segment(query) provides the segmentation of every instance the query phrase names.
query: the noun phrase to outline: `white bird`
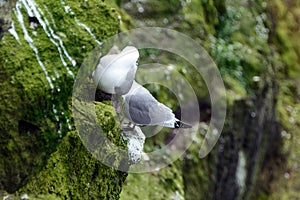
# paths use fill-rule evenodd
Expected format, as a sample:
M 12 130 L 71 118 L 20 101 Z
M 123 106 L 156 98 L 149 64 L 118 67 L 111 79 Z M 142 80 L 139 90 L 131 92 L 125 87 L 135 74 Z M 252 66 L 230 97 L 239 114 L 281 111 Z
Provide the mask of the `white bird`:
M 107 55 L 101 58 L 99 63 L 92 75 L 95 83 L 96 83 L 98 88 L 104 92 L 111 94 L 115 94 L 122 95 L 127 93 L 130 89 L 132 85 L 135 75 L 137 68 L 137 61 L 139 57 L 139 53 L 137 49 L 132 46 L 128 46 L 124 48 L 121 52 L 114 46 Z
M 127 94 L 122 95 L 123 99 L 125 103 L 125 116 L 128 120 L 134 124 L 138 125 L 157 126 L 162 126 L 172 128 L 191 128 L 191 126 L 182 122 L 176 118 L 171 109 L 156 100 L 146 88 L 139 84 L 134 80 L 132 86 Z
M 117 113 L 121 114 L 122 107 L 120 104 L 119 98 L 121 95 L 125 103 L 125 110 L 124 115 L 129 121 L 136 125 L 161 126 L 172 128 L 190 128 L 191 126 L 182 122 L 176 118 L 171 109 L 156 100 L 148 90 L 134 80 L 137 67 L 137 61 L 139 57 L 139 52 L 134 46 L 126 46 L 120 53 L 117 47 L 113 47 L 107 55 L 101 58 L 99 63 L 93 74 L 93 78 L 99 89 L 106 93 L 113 94 L 113 105 L 116 109 Z

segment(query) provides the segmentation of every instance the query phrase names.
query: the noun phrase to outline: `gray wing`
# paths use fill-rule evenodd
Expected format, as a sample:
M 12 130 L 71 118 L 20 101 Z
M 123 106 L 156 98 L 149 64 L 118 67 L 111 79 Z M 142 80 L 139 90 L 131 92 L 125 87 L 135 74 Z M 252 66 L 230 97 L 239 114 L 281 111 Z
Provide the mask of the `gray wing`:
M 171 120 L 175 118 L 174 115 L 170 109 L 164 105 L 158 102 L 146 89 L 142 87 L 138 92 L 132 95 L 129 95 L 125 97 L 125 116 L 131 121 L 137 124 L 142 125 L 163 125 L 163 122 Z
M 125 116 L 131 121 L 137 124 L 142 125 L 149 125 L 151 122 L 150 114 L 150 110 L 149 109 L 151 104 L 155 104 L 156 102 L 152 99 L 145 99 L 143 95 L 139 94 L 134 94 L 136 95 L 129 95 L 125 97 Z

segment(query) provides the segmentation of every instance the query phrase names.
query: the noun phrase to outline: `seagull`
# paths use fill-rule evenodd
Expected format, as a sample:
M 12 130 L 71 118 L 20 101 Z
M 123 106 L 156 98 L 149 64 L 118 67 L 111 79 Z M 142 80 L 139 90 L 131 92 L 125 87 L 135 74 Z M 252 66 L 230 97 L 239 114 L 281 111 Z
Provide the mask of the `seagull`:
M 124 112 L 125 118 L 135 125 L 142 126 L 146 125 L 149 126 L 162 126 L 170 128 L 190 128 L 193 127 L 177 119 L 170 108 L 161 103 L 157 101 L 147 89 L 135 81 L 134 80 L 132 86 L 128 93 L 122 95 L 123 100 L 125 105 L 125 110 Z
M 139 57 L 139 52 L 135 47 L 131 46 L 127 46 L 120 52 L 116 46 L 111 48 L 109 53 L 100 59 L 100 61 L 97 67 L 93 73 L 92 76 L 98 88 L 102 91 L 107 93 L 112 94 L 122 95 L 127 93 L 130 89 L 132 85 L 135 75 L 137 68 L 137 61 Z
M 139 52 L 134 46 L 127 46 L 120 52 L 116 46 L 111 48 L 108 54 L 101 58 L 99 63 L 92 76 L 98 88 L 102 91 L 113 95 L 112 98 L 112 102 L 117 112 L 118 116 L 120 116 L 122 112 L 122 105 L 120 101 L 120 97 L 124 101 L 125 107 L 124 115 L 127 120 L 135 125 L 144 126 L 144 125 L 151 126 L 162 126 L 172 128 L 191 128 L 191 126 L 182 122 L 176 118 L 171 109 L 156 100 L 147 89 L 135 81 L 135 76 L 137 69 L 137 61 L 139 57 Z M 124 120 L 120 117 L 120 122 Z

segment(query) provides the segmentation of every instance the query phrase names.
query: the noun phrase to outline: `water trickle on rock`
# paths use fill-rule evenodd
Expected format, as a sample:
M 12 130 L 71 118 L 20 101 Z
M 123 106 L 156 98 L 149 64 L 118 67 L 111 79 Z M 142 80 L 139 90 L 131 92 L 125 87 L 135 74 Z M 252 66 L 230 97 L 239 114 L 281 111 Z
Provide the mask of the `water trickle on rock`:
M 13 18 L 12 26 L 9 30 L 9 32 L 21 46 L 25 44 L 21 42 L 25 40 L 33 52 L 35 56 L 36 61 L 41 69 L 49 86 L 51 96 L 50 100 L 52 103 L 52 114 L 47 113 L 48 117 L 53 114 L 53 119 L 58 123 L 57 128 L 57 133 L 61 136 L 63 130 L 66 129 L 71 130 L 72 128 L 69 115 L 61 111 L 65 108 L 61 108 L 62 101 L 59 94 L 62 90 L 60 84 L 62 78 L 66 75 L 70 78 L 75 79 L 74 71 L 76 71 L 78 67 L 74 57 L 71 54 L 63 38 L 68 37 L 63 33 L 57 31 L 57 26 L 54 15 L 47 5 L 41 5 L 34 0 L 21 0 L 16 3 L 16 6 L 14 12 L 15 19 Z M 43 55 L 45 52 L 41 50 L 40 44 L 42 36 L 41 34 L 45 34 L 47 36 L 49 43 L 49 48 L 56 49 L 61 65 L 53 66 L 52 62 L 45 59 Z M 64 0 L 59 0 L 66 14 L 72 15 L 75 22 L 79 27 L 84 29 L 97 45 L 101 45 L 103 43 L 93 34 L 92 29 L 78 19 L 72 9 Z M 61 70 L 63 70 L 67 73 L 62 74 Z M 27 25 L 27 17 L 29 20 L 29 25 Z
M 32 38 L 30 36 L 24 23 L 24 18 L 22 13 L 21 10 L 22 5 L 21 4 L 22 1 L 21 1 L 16 4 L 16 13 L 15 13 L 20 25 L 22 29 L 24 34 L 24 38 L 28 43 L 31 48 L 35 54 L 37 61 L 39 65 L 43 71 L 45 75 L 51 89 L 55 88 L 54 87 L 50 77 L 48 74 L 48 72 L 45 66 L 41 60 L 39 56 L 39 54 L 38 50 L 34 44 L 34 42 Z M 30 16 L 31 12 L 28 12 L 29 16 Z

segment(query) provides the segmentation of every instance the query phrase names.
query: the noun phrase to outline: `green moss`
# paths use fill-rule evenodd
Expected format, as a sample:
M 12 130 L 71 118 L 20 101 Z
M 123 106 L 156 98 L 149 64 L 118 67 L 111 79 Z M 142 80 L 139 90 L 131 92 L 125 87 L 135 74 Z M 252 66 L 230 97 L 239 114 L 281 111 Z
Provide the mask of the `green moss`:
M 274 28 L 274 32 L 272 40 L 277 47 L 281 55 L 282 60 L 284 64 L 288 70 L 289 76 L 296 78 L 299 77 L 299 70 L 300 66 L 299 63 L 300 59 L 299 44 L 298 42 L 294 42 L 300 32 L 297 26 L 297 20 L 300 16 L 299 9 L 299 3 L 294 2 L 295 6 L 290 6 L 283 2 L 284 1 L 276 1 L 270 2 L 270 10 L 273 15 L 272 17 L 277 21 Z
M 134 199 L 154 200 L 173 199 L 184 200 L 183 181 L 180 165 L 182 161 L 178 161 L 156 172 L 140 174 L 129 174 L 123 187 L 120 197 L 121 200 Z
M 50 157 L 45 168 L 29 180 L 27 184 L 18 191 L 19 195 L 25 193 L 35 197 L 43 198 L 49 194 L 54 199 L 119 199 L 119 194 L 121 191 L 123 182 L 124 182 L 127 175 L 125 173 L 117 171 L 104 165 L 97 160 L 86 150 L 76 132 L 70 132 L 63 140 L 56 151 Z
M 201 138 L 200 134 L 199 134 L 187 151 L 186 154 L 183 166 L 184 191 L 185 195 L 185 199 L 197 199 L 201 200 L 208 199 L 213 199 L 213 194 L 211 193 L 213 185 L 212 183 L 213 175 L 212 170 L 214 165 L 215 165 L 213 160 L 208 158 L 202 159 L 199 158 L 199 148 L 203 141 Z
M 13 12 L 12 18 L 14 22 L 15 29 L 19 38 L 19 42 L 10 34 L 6 34 L 0 44 L 0 88 L 0 112 L 5 114 L 1 116 L 0 129 L 0 158 L 1 162 L 0 167 L 1 178 L 0 183 L 0 189 L 4 189 L 9 192 L 13 192 L 23 185 L 26 178 L 30 175 L 37 173 L 45 164 L 50 153 L 54 151 L 64 136 L 72 127 L 72 120 L 70 106 L 70 99 L 74 78 L 70 73 L 76 74 L 84 58 L 98 43 L 93 37 L 79 22 L 86 25 L 98 40 L 102 40 L 117 33 L 120 25 L 117 12 L 105 3 L 94 0 L 86 2 L 75 1 L 54 1 L 36 0 L 36 4 L 43 13 L 42 19 L 48 21 L 47 32 L 51 33 L 50 26 L 56 36 L 50 40 L 41 23 L 37 23 L 36 28 L 31 28 L 28 14 L 23 4 L 19 1 L 20 8 L 26 29 L 33 42 L 39 57 L 40 64 L 34 51 L 25 39 L 23 30 L 17 18 L 18 11 Z M 67 53 L 77 64 L 72 63 L 64 52 L 64 47 Z M 45 74 L 42 65 L 47 70 L 48 80 Z M 53 88 L 50 87 L 49 81 L 53 82 Z M 68 5 L 71 11 L 66 13 Z M 61 56 L 57 47 L 60 46 Z M 61 61 L 64 60 L 67 66 Z M 57 37 L 61 38 L 60 42 Z
M 136 15 L 135 11 L 138 11 L 139 15 L 143 17 L 144 18 L 151 18 L 156 17 L 154 18 L 159 18 L 162 16 L 164 16 L 170 14 L 175 14 L 179 9 L 181 5 L 179 4 L 181 4 L 180 0 L 166 0 L 164 1 L 154 0 L 150 2 L 146 1 L 142 2 L 130 2 L 128 3 L 132 6 L 132 10 L 128 10 L 128 12 L 133 14 Z
M 178 27 L 179 31 L 185 32 L 189 35 L 193 37 L 198 37 L 203 40 L 207 39 L 207 35 L 214 34 L 214 25 L 215 25 L 217 21 L 216 14 L 216 9 L 214 5 L 213 1 L 209 0 L 207 1 L 191 1 L 186 3 L 183 8 L 182 11 L 183 18 L 181 27 Z
M 267 189 L 263 189 L 259 190 L 259 199 L 288 199 L 295 198 L 298 192 L 295 188 L 299 187 L 299 182 L 296 177 L 300 176 L 296 170 L 292 170 L 297 161 L 293 158 L 299 157 L 299 152 L 295 146 L 299 146 L 298 141 L 298 136 L 300 120 L 298 116 L 299 104 L 299 90 L 298 86 L 299 78 L 299 44 L 295 40 L 299 35 L 299 29 L 295 28 L 296 24 L 295 20 L 300 16 L 298 12 L 300 4 L 296 1 L 287 2 L 278 0 L 268 2 L 268 7 L 272 21 L 271 20 L 272 25 L 270 41 L 275 52 L 277 53 L 273 53 L 273 59 L 278 67 L 276 73 L 279 80 L 279 90 L 278 101 L 276 108 L 278 112 L 277 117 L 282 127 L 281 137 L 283 142 L 282 153 L 284 156 L 280 162 L 272 165 L 272 178 L 273 182 L 269 184 Z M 267 170 L 259 176 L 268 179 L 269 170 Z M 281 166 L 283 162 L 285 165 Z
M 268 199 L 289 199 L 296 198 L 299 192 L 296 188 L 300 185 L 299 179 L 299 175 L 298 171 L 294 169 L 294 167 L 298 161 L 298 157 L 300 156 L 300 151 L 296 148 L 300 145 L 299 142 L 300 141 L 297 133 L 300 131 L 299 124 L 300 126 L 299 110 L 300 110 L 298 86 L 298 80 L 286 80 L 280 84 L 279 94 L 277 107 L 278 113 L 278 119 L 280 120 L 282 127 L 281 137 L 283 138 L 283 142 L 282 153 L 285 155 L 286 165 L 278 169 L 275 174 L 275 181 L 270 186 L 270 190 L 268 195 L 262 194 L 263 195 L 268 196 Z
M 216 26 L 216 35 L 211 38 L 211 43 L 210 48 L 211 54 L 220 69 L 221 73 L 225 78 L 224 80 L 226 84 L 231 85 L 231 82 L 227 83 L 226 80 L 234 79 L 251 95 L 256 90 L 256 86 L 253 82 L 252 78 L 255 76 L 259 76 L 264 73 L 264 69 L 271 63 L 266 57 L 272 56 L 268 43 L 268 35 L 269 31 L 267 15 L 267 11 L 263 9 L 260 3 L 258 2 L 250 6 L 250 3 L 245 1 L 240 2 L 236 1 L 231 1 L 226 4 L 226 11 L 220 18 L 219 22 Z M 226 78 L 230 75 L 230 79 Z
M 223 79 L 226 84 L 228 88 L 226 92 L 227 92 L 227 99 L 230 106 L 232 106 L 233 105 L 235 101 L 247 98 L 247 93 L 245 89 L 238 81 L 230 76 L 224 74 Z
M 30 177 L 25 185 L 17 193 L 17 195 L 28 194 L 33 197 L 42 198 L 50 196 L 54 199 L 119 199 L 119 195 L 121 191 L 123 182 L 128 174 L 118 171 L 103 164 L 97 158 L 114 157 L 114 162 L 110 163 L 114 166 L 121 165 L 123 160 L 118 158 L 121 156 L 102 139 L 95 135 L 93 139 L 97 144 L 93 152 L 88 151 L 82 142 L 86 142 L 86 139 L 91 139 L 91 134 L 89 138 L 81 133 L 80 138 L 76 132 L 69 132 L 57 149 L 49 158 L 45 167 L 35 175 Z M 113 107 L 99 102 L 95 104 L 95 108 L 97 115 L 97 120 L 99 124 L 103 129 L 104 135 L 119 148 L 125 148 L 125 142 L 121 139 L 119 126 L 115 122 Z M 78 112 L 84 112 L 88 116 L 92 116 L 91 112 L 83 110 L 89 106 L 79 101 L 74 103 Z M 85 129 L 86 134 L 91 130 L 89 124 L 90 120 L 86 121 L 84 117 L 80 122 Z M 78 130 L 81 131 L 80 127 Z

